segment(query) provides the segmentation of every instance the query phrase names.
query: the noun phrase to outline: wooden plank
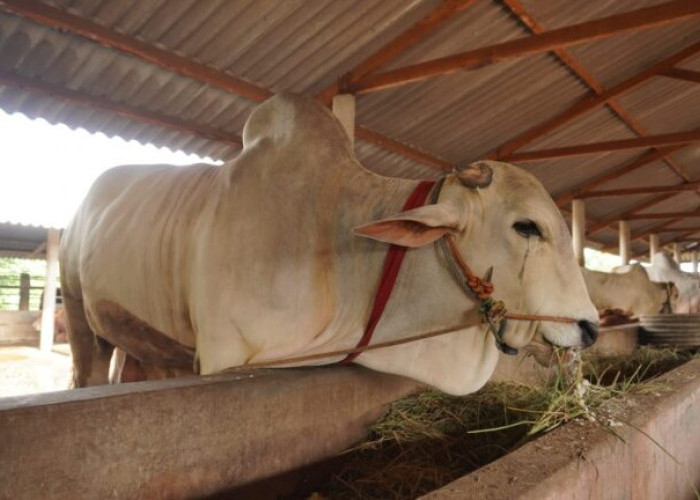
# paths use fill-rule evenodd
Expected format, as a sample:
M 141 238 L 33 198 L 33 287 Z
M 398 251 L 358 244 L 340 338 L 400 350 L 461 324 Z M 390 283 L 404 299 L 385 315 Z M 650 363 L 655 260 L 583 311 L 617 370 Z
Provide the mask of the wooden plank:
M 508 59 L 541 53 L 564 47 L 590 42 L 615 35 L 659 26 L 700 14 L 700 2 L 689 2 L 685 0 L 678 0 L 664 4 L 574 25 L 525 38 L 502 43 L 446 57 L 420 63 L 377 74 L 368 75 L 356 83 L 347 85 L 340 91 L 355 93 L 365 93 L 390 88 L 425 79 L 429 77 L 478 68 Z
M 60 30 L 65 30 L 101 44 L 143 59 L 169 70 L 230 91 L 255 102 L 262 102 L 271 96 L 272 92 L 240 78 L 195 62 L 187 58 L 159 48 L 130 36 L 125 35 L 78 16 L 35 0 L 0 0 L 0 9 L 31 19 L 36 22 Z
M 384 66 L 414 46 L 460 12 L 474 4 L 476 0 L 445 0 L 410 28 L 395 38 L 376 52 L 369 56 L 339 79 L 346 84 L 351 84 L 368 74 Z M 335 82 L 318 94 L 317 98 L 326 105 L 330 104 L 332 97 L 340 92 L 340 82 Z
M 357 366 L 274 370 L 106 386 L 21 397 L 0 398 L 0 469 L 3 473 L 0 494 L 2 498 L 60 498 L 83 499 L 112 498 L 199 498 L 290 470 L 336 454 L 363 437 L 368 426 L 383 413 L 386 404 L 417 388 L 418 384 L 407 379 L 371 371 Z
M 691 131 L 681 132 L 660 135 L 587 144 L 518 153 L 514 153 L 503 159 L 507 161 L 520 163 L 601 153 L 662 146 L 685 144 L 700 141 L 700 131 L 695 130 Z
M 700 83 L 700 72 L 688 70 L 677 68 L 670 68 L 660 73 L 660 75 L 672 78 L 679 79 L 696 83 Z
M 9 85 L 28 91 L 67 101 L 71 103 L 111 112 L 130 119 L 169 129 L 196 135 L 206 139 L 231 144 L 238 147 L 242 147 L 242 141 L 239 135 L 224 132 L 207 126 L 193 124 L 176 118 L 134 108 L 72 90 L 38 81 L 25 78 L 8 72 L 0 71 L 0 85 Z

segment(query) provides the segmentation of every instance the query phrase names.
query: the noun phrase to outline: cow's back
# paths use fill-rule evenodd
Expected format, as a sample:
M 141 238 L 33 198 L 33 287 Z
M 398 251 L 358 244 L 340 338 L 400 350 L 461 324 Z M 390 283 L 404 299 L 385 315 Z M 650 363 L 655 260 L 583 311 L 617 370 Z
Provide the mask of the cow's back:
M 99 307 L 106 303 L 114 304 L 186 345 L 193 346 L 194 340 L 189 322 L 184 286 L 188 278 L 188 257 L 190 251 L 192 229 L 208 207 L 207 200 L 214 196 L 220 168 L 207 165 L 180 167 L 155 165 L 116 167 L 104 173 L 94 184 L 63 237 L 61 247 L 61 262 L 64 285 L 72 296 L 82 298 L 91 323 L 100 323 Z

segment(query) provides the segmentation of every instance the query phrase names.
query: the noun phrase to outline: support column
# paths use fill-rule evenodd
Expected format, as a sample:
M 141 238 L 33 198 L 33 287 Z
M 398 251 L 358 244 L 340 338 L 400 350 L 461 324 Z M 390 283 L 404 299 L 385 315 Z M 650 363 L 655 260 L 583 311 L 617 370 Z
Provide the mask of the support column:
M 59 230 L 55 229 L 47 229 L 46 252 L 46 259 L 47 263 L 45 284 L 43 296 L 43 304 L 41 321 L 40 344 L 41 351 L 50 351 L 53 345 L 54 331 L 54 320 L 56 296 L 56 292 L 58 264 Z
M 355 115 L 355 96 L 351 94 L 341 94 L 333 97 L 332 104 L 332 112 L 340 121 L 350 138 L 351 141 L 354 145 Z
M 654 260 L 654 255 L 660 250 L 659 243 L 659 239 L 658 234 L 649 234 L 650 258 L 650 262 L 653 266 Z
M 25 273 L 20 273 L 20 282 L 19 305 L 19 310 L 29 310 L 30 288 L 30 278 L 29 274 Z
M 586 224 L 585 213 L 585 202 L 581 199 L 574 199 L 572 202 L 572 234 L 574 254 L 579 266 L 585 267 L 584 247 L 585 243 Z
M 691 268 L 692 266 L 691 272 L 697 274 L 698 270 L 698 257 L 697 252 L 698 251 L 694 250 L 691 253 Z
M 619 223 L 619 256 L 620 254 L 621 265 L 627 265 L 630 263 L 631 249 L 631 232 L 629 222 L 622 219 Z
M 677 242 L 673 244 L 672 248 L 674 260 L 680 265 L 681 263 L 681 253 L 680 244 Z

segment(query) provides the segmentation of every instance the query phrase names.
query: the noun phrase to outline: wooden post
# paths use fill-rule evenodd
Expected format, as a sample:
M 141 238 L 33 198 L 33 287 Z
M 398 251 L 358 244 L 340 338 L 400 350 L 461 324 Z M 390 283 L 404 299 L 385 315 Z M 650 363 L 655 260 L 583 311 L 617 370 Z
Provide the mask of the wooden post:
M 650 262 L 653 266 L 654 262 L 654 256 L 660 249 L 659 242 L 659 238 L 658 234 L 649 234 L 649 242 Z
M 47 230 L 46 253 L 47 268 L 46 273 L 46 278 L 43 297 L 43 304 L 41 321 L 40 344 L 41 351 L 50 351 L 53 345 L 54 331 L 54 318 L 55 310 L 58 261 L 59 230 L 51 228 Z
M 619 252 L 621 263 L 621 265 L 628 265 L 630 261 L 631 251 L 631 232 L 629 222 L 622 219 L 619 223 Z
M 29 274 L 25 273 L 21 273 L 20 276 L 19 304 L 19 310 L 29 310 L 30 286 L 30 278 Z
M 680 245 L 678 242 L 674 242 L 672 246 L 673 256 L 675 261 L 680 265 L 681 263 L 681 254 Z
M 584 245 L 585 246 L 586 221 L 585 216 L 585 204 L 584 200 L 578 199 L 572 200 L 572 237 L 574 253 L 579 266 L 585 267 Z
M 333 97 L 332 104 L 332 109 L 333 113 L 339 120 L 349 136 L 352 143 L 354 144 L 355 120 L 355 96 L 350 94 L 340 94 Z

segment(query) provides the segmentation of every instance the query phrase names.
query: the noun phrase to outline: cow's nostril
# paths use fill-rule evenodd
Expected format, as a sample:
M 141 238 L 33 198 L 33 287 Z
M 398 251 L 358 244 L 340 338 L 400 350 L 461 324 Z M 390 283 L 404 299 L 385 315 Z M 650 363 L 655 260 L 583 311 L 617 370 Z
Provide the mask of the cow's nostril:
M 596 341 L 598 334 L 598 326 L 586 320 L 579 320 L 577 323 L 581 329 L 582 333 L 582 341 L 585 347 L 592 345 Z

